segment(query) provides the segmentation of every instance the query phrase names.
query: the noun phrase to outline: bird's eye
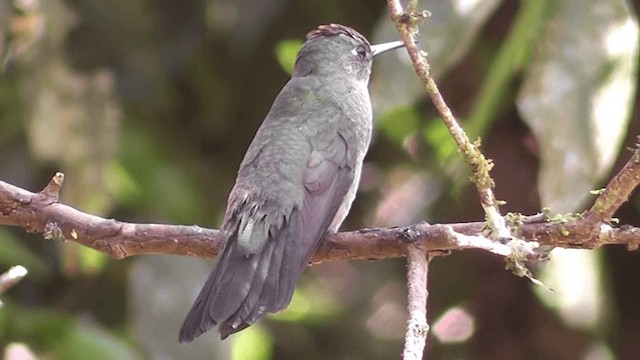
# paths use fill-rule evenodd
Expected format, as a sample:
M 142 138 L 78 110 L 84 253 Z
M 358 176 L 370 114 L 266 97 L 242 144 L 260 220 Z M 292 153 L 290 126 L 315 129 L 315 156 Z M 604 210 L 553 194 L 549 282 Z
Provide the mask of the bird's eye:
M 367 51 L 365 47 L 363 45 L 359 45 L 359 46 L 352 50 L 352 54 L 364 59 L 367 55 Z

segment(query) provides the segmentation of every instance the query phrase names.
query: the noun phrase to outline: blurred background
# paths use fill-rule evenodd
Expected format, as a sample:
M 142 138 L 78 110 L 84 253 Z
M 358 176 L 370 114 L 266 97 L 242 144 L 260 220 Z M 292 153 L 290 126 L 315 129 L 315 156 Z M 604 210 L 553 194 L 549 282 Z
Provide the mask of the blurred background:
M 38 192 L 58 170 L 66 174 L 61 201 L 87 212 L 125 221 L 219 226 L 239 162 L 275 96 L 287 80 L 305 34 L 319 24 L 334 22 L 354 27 L 375 43 L 398 39 L 382 1 L 198 0 L 172 1 L 0 0 L 0 180 Z M 495 162 L 496 195 L 507 202 L 501 209 L 531 215 L 546 206 L 556 213 L 584 211 L 595 198 L 589 191 L 600 188 L 627 161 L 640 129 L 637 107 L 638 1 L 607 0 L 429 1 L 419 4 L 433 15 L 421 25 L 420 45 L 427 53 L 440 89 L 472 139 L 481 137 L 483 152 Z M 305 272 L 289 309 L 221 342 L 213 330 L 188 347 L 177 343 L 177 329 L 214 263 L 175 256 L 143 256 L 117 261 L 69 242 L 52 241 L 14 228 L 0 227 L 0 273 L 14 265 L 26 266 L 29 276 L 0 297 L 0 345 L 5 359 L 231 359 L 398 359 L 406 322 L 404 260 L 336 262 L 314 265 Z M 506 271 L 502 259 L 482 251 L 466 251 L 435 259 L 430 268 L 428 317 L 431 325 L 426 357 L 436 359 L 635 359 L 640 352 L 640 255 L 618 246 L 594 251 L 554 251 L 551 263 L 532 265 L 533 272 L 556 291 L 550 292 Z M 401 51 L 376 59 L 371 86 L 376 131 L 364 168 L 359 194 L 343 229 L 413 224 L 479 221 L 484 217 L 467 169 L 411 69 L 406 54 Z M 617 213 L 621 224 L 640 225 L 640 200 L 635 196 Z

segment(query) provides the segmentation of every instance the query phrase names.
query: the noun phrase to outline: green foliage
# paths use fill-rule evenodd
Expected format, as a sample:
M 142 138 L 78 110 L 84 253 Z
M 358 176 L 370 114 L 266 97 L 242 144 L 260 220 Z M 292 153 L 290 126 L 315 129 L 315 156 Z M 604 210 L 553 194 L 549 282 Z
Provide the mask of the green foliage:
M 258 325 L 250 327 L 239 334 L 233 345 L 232 350 L 233 359 L 240 360 L 266 360 L 272 358 L 273 346 L 273 340 L 268 331 L 258 324 Z
M 141 358 L 123 340 L 99 325 L 90 324 L 85 321 L 77 321 L 74 316 L 53 310 L 45 309 L 29 309 L 13 305 L 8 305 L 0 311 L 0 335 L 10 333 L 14 339 L 30 338 L 31 349 L 37 353 L 41 352 L 51 359 L 84 359 L 90 354 L 91 359 L 104 360 L 116 359 L 128 360 Z
M 77 263 L 80 269 L 80 272 L 84 274 L 91 274 L 95 275 L 100 273 L 104 268 L 108 262 L 109 257 L 93 249 L 86 247 L 80 246 L 75 244 L 71 246 L 77 246 L 78 254 L 77 258 L 78 262 Z
M 318 325 L 324 322 L 330 321 L 331 317 L 337 314 L 341 308 L 334 300 L 329 298 L 326 292 L 322 292 L 320 288 L 309 286 L 300 286 L 295 291 L 291 302 L 286 311 L 277 314 L 272 317 L 272 320 L 288 322 L 304 322 Z
M 154 134 L 137 126 L 131 126 L 124 129 L 120 142 L 120 148 L 118 160 L 110 167 L 111 171 L 108 183 L 117 199 L 123 204 L 138 208 L 154 217 L 170 219 L 177 222 L 189 223 L 207 221 L 201 218 L 205 211 L 204 199 L 200 197 L 187 169 L 170 150 L 170 146 L 164 146 Z
M 298 40 L 284 40 L 277 43 L 275 49 L 275 54 L 278 61 L 280 65 L 285 72 L 289 74 L 293 73 L 294 66 L 296 59 L 297 52 L 298 52 L 302 45 L 302 41 Z
M 75 325 L 73 329 L 63 341 L 58 341 L 53 348 L 52 352 L 54 353 L 57 359 L 81 359 L 86 358 L 89 353 L 91 359 L 100 360 L 129 360 L 142 359 L 134 350 L 121 339 L 105 329 L 99 326 L 86 324 L 80 322 Z
M 384 134 L 396 143 L 401 146 L 405 143 L 403 142 L 418 129 L 420 124 L 420 115 L 416 109 L 412 106 L 402 107 L 388 111 L 379 118 L 378 119 L 376 124 L 379 131 Z
M 69 335 L 73 330 L 74 323 L 73 316 L 55 310 L 43 308 L 29 309 L 14 305 L 8 304 L 0 311 L 9 313 L 4 319 L 6 321 L 3 325 L 9 334 L 13 335 L 14 339 L 28 339 L 32 341 L 32 345 L 35 349 L 48 351 L 59 343 L 64 343 Z
M 20 135 L 23 130 L 22 110 L 21 106 L 17 106 L 20 102 L 19 94 L 15 91 L 16 85 L 16 79 L 2 76 L 2 70 L 0 65 L 0 94 L 0 144 Z
M 509 105 L 503 100 L 512 96 L 509 91 L 515 78 L 519 73 L 530 57 L 544 20 L 549 0 L 523 1 L 523 6 L 519 11 L 506 38 L 501 44 L 499 49 L 493 58 L 469 118 L 465 123 L 465 129 L 469 137 L 473 139 L 478 136 L 483 136 L 488 132 L 502 105 Z
M 40 278 L 46 276 L 47 267 L 44 261 L 10 232 L 7 229 L 0 227 L 0 250 L 0 265 L 3 268 L 8 268 L 15 265 L 22 265 L 28 269 L 30 277 Z
M 439 118 L 435 118 L 427 123 L 427 125 L 422 133 L 426 143 L 430 144 L 435 153 L 435 157 L 441 165 L 445 165 L 452 159 L 454 155 L 458 153 L 458 149 L 456 144 L 447 129 L 442 123 Z

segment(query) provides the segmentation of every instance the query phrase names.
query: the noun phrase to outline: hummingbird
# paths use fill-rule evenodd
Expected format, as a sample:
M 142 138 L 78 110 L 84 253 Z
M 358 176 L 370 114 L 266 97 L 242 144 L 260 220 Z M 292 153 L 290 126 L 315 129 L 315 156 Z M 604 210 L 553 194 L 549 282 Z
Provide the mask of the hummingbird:
M 217 264 L 193 304 L 180 330 L 179 341 L 186 344 L 218 324 L 221 339 L 246 328 L 267 314 L 284 310 L 291 301 L 297 281 L 326 234 L 336 232 L 348 213 L 356 194 L 364 157 L 370 143 L 372 128 L 372 113 L 368 87 L 373 57 L 404 45 L 399 41 L 371 46 L 366 38 L 352 28 L 337 24 L 325 24 L 309 32 L 297 56 L 292 76 L 278 95 L 251 143 L 239 168 L 235 184 L 230 193 L 220 234 L 225 243 Z

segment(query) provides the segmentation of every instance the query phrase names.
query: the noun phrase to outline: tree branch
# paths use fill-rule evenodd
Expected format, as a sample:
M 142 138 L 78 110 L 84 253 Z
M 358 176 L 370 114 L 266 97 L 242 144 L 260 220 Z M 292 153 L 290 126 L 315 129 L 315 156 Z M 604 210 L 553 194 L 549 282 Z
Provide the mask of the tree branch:
M 428 256 L 417 244 L 409 244 L 406 248 L 407 265 L 408 305 L 409 320 L 408 320 L 403 353 L 403 360 L 419 360 L 423 359 L 426 338 L 429 328 L 426 310 L 428 294 L 427 288 L 428 270 L 429 261 Z
M 58 193 L 63 177 L 59 172 L 43 191 L 36 194 L 0 180 L 0 225 L 18 226 L 29 232 L 43 233 L 46 239 L 56 238 L 75 242 L 95 249 L 117 259 L 144 254 L 184 255 L 205 258 L 215 258 L 223 245 L 218 238 L 218 230 L 194 226 L 128 223 L 87 214 L 59 202 Z M 491 241 L 485 237 L 485 224 L 480 222 L 443 225 L 422 223 L 404 227 L 364 229 L 328 235 L 313 258 L 313 262 L 335 261 L 351 259 L 373 260 L 405 256 L 405 247 L 408 242 L 417 242 L 425 252 L 462 250 L 473 248 L 486 250 L 502 256 L 511 256 L 513 251 L 509 245 Z M 608 244 L 625 244 L 630 249 L 636 249 L 640 243 L 640 228 L 626 225 L 616 228 L 603 221 L 598 222 L 591 216 L 576 217 L 551 220 L 544 213 L 532 217 L 514 216 L 511 220 L 512 233 L 520 238 L 554 247 L 593 249 Z M 609 213 L 613 213 L 640 181 L 638 160 L 640 156 L 640 150 L 636 149 L 630 160 L 607 186 L 608 191 L 600 195 L 596 202 L 606 201 L 615 205 L 607 207 Z

